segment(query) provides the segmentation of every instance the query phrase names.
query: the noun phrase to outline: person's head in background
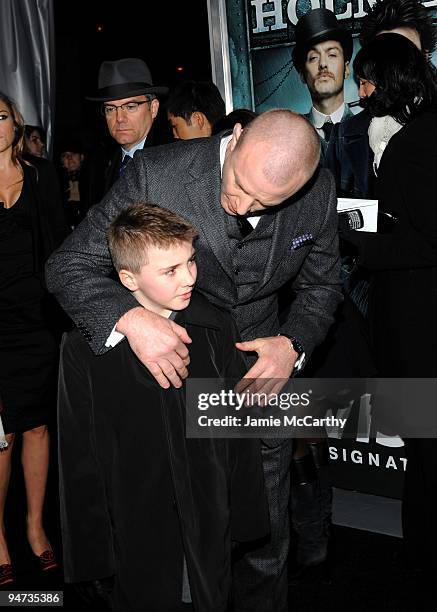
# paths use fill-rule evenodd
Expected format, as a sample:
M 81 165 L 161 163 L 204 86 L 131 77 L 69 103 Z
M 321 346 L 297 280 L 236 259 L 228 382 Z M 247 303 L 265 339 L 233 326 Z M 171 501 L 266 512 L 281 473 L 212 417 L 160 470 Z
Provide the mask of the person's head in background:
M 0 133 L 2 136 L 0 147 L 0 155 L 9 152 L 12 161 L 15 165 L 21 159 L 24 147 L 24 120 L 15 102 L 5 94 L 0 91 Z
M 144 61 L 138 58 L 125 58 L 113 61 L 105 61 L 100 65 L 98 80 L 98 89 L 93 96 L 86 99 L 102 103 L 101 112 L 105 118 L 109 133 L 112 137 L 125 151 L 129 151 L 146 140 L 158 113 L 159 105 L 158 95 L 167 93 L 168 87 L 154 86 L 149 68 Z
M 60 148 L 60 159 L 62 167 L 69 173 L 74 173 L 80 171 L 81 166 L 84 160 L 84 153 L 83 148 L 80 143 L 73 139 L 66 142 L 64 142 Z
M 365 106 L 373 117 L 391 116 L 403 126 L 419 115 L 428 110 L 437 111 L 437 84 L 433 68 L 411 40 L 397 33 L 384 33 L 376 37 L 360 49 L 353 63 L 354 74 L 359 86 L 359 97 L 365 99 Z
M 437 35 L 432 16 L 419 0 L 378 0 L 362 21 L 360 40 L 362 46 L 366 45 L 378 35 L 390 32 L 403 35 L 416 45 L 416 47 L 426 55 L 433 53 L 436 47 Z
M 325 8 L 318 8 L 308 12 L 300 18 L 296 26 L 296 44 L 293 50 L 293 61 L 303 83 L 307 86 L 314 107 L 326 115 L 330 115 L 340 108 L 344 101 L 344 81 L 349 77 L 349 64 L 352 54 L 352 37 L 349 31 L 341 26 L 333 12 Z
M 155 205 L 141 203 L 137 203 L 122 211 L 111 224 L 107 232 L 108 247 L 116 270 L 123 285 L 130 290 L 141 305 L 158 314 L 168 317 L 172 311 L 183 310 L 189 305 L 193 288 L 197 277 L 197 272 L 193 242 L 198 234 L 194 227 L 187 221 L 175 213 Z
M 25 152 L 26 152 L 37 157 L 43 157 L 44 153 L 46 139 L 46 135 L 44 129 L 38 126 L 25 125 Z
M 235 109 L 214 123 L 212 131 L 212 136 L 226 130 L 232 130 L 234 126 L 238 123 L 244 128 L 247 125 L 256 117 L 257 117 L 257 113 L 256 113 L 250 109 L 242 108 Z
M 225 103 L 216 85 L 209 81 L 184 81 L 177 85 L 170 93 L 166 105 L 168 119 L 175 139 L 187 140 L 195 138 L 211 136 L 213 125 L 226 114 Z

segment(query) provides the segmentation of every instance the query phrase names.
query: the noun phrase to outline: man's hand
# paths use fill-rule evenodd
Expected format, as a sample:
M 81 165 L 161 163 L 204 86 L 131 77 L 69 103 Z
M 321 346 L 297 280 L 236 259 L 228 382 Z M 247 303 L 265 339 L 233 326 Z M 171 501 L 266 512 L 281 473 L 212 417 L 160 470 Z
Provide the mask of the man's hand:
M 187 367 L 190 361 L 186 344 L 192 343 L 191 339 L 184 328 L 172 321 L 141 307 L 136 307 L 129 311 L 119 319 L 116 329 L 127 337 L 130 346 L 140 361 L 144 364 L 162 388 L 169 388 L 171 383 L 175 388 L 181 388 L 183 379 L 188 375 Z
M 272 337 L 259 338 L 252 341 L 235 343 L 238 350 L 256 352 L 258 355 L 258 359 L 251 369 L 247 372 L 243 378 L 236 387 L 236 392 L 240 393 L 247 392 L 250 394 L 255 393 L 264 393 L 268 395 L 274 393 L 278 393 L 287 382 L 294 368 L 295 363 L 298 358 L 298 353 L 293 349 L 290 341 L 287 337 L 281 336 L 276 336 Z

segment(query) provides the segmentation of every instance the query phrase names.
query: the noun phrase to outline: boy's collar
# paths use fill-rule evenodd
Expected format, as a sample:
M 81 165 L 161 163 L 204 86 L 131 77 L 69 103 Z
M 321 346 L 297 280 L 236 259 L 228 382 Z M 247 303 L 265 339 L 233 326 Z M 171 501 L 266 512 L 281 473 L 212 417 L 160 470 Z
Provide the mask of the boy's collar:
M 189 305 L 186 309 L 176 312 L 176 317 L 170 316 L 177 323 L 181 325 L 188 324 L 219 330 L 220 328 L 217 324 L 217 314 L 206 299 L 196 291 L 193 291 L 192 297 Z

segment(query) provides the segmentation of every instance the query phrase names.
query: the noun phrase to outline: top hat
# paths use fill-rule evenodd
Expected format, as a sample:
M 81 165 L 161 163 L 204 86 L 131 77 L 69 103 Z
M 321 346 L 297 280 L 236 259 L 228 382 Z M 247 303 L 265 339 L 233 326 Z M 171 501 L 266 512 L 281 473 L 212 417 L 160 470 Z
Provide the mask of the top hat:
M 147 94 L 165 94 L 169 91 L 167 87 L 153 85 L 150 70 L 143 60 L 136 58 L 123 58 L 123 59 L 112 61 L 104 61 L 100 66 L 98 78 L 98 89 L 94 95 L 86 98 L 91 101 L 96 101 L 103 102 Z
M 350 61 L 352 55 L 353 47 L 352 37 L 349 31 L 339 25 L 336 17 L 332 11 L 325 8 L 318 8 L 309 11 L 298 20 L 295 30 L 295 37 L 296 43 L 292 53 L 292 58 L 295 66 L 299 70 L 304 63 L 307 52 L 315 45 L 326 40 L 334 40 L 340 42 L 342 46 L 345 61 Z

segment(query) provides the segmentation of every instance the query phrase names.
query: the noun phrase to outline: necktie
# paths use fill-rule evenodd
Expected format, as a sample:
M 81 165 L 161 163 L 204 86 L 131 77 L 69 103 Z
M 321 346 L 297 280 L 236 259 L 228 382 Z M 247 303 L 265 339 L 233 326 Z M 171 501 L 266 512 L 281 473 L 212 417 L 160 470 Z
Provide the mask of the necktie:
M 125 169 L 132 159 L 129 155 L 126 154 L 123 159 L 120 165 L 119 172 L 119 176 L 123 176 L 125 172 Z
M 326 142 L 329 142 L 334 125 L 330 117 L 328 117 L 323 126 L 324 138 Z
M 248 221 L 247 217 L 243 216 L 237 215 L 236 220 L 237 218 L 237 224 L 240 232 L 243 238 L 244 238 L 250 234 L 253 230 L 253 228 L 249 221 Z

